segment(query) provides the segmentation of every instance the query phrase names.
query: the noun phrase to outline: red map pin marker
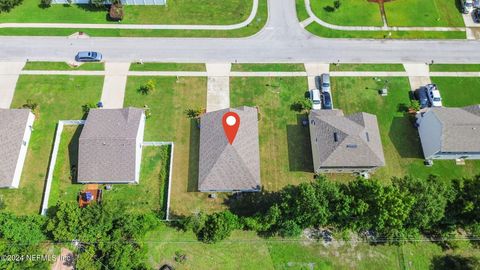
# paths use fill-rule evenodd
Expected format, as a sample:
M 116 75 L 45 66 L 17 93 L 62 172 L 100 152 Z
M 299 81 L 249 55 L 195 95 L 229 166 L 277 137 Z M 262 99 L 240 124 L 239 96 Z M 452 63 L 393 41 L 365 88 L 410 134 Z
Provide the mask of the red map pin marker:
M 222 122 L 225 134 L 230 144 L 233 144 L 233 142 L 235 138 L 239 128 L 240 122 L 240 118 L 237 113 L 233 112 L 228 112 L 223 115 L 223 117 Z

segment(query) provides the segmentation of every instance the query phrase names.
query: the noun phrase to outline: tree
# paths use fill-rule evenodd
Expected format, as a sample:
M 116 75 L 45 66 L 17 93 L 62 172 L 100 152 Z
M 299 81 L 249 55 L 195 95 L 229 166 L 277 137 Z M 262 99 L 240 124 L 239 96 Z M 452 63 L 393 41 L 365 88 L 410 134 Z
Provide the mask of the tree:
M 222 211 L 224 212 L 215 213 L 208 215 L 205 221 L 203 228 L 199 231 L 197 235 L 200 240 L 206 243 L 214 243 L 224 239 L 230 236 L 231 232 L 235 229 L 239 228 L 239 224 L 238 217 L 229 211 Z
M 453 198 L 453 193 L 450 185 L 434 176 L 431 175 L 425 179 L 421 179 L 409 177 L 397 178 L 392 178 L 393 185 L 399 188 L 402 192 L 406 192 L 412 199 L 414 202 L 408 219 L 405 225 L 409 228 L 416 228 L 424 232 L 430 232 L 445 216 L 445 210 L 447 205 Z
M 279 234 L 283 237 L 295 237 L 300 235 L 302 231 L 302 228 L 293 221 L 292 220 L 288 220 L 286 221 L 280 225 Z
M 307 112 L 311 110 L 312 108 L 312 104 L 309 98 L 302 98 L 293 102 L 290 107 L 291 110 L 302 113 L 303 112 Z
M 447 209 L 447 217 L 446 222 L 452 224 L 462 225 L 466 226 L 474 224 L 480 222 L 480 174 L 474 177 L 469 179 L 453 180 L 453 188 L 454 198 L 451 203 L 448 204 Z
M 57 205 L 49 209 L 48 214 L 49 219 L 47 223 L 46 230 L 49 234 L 52 239 L 56 241 L 71 241 L 78 238 L 78 231 L 80 223 L 81 210 L 76 203 L 71 203 L 59 202 Z
M 3 12 L 9 12 L 15 7 L 19 5 L 24 1 L 22 0 L 0 0 L 0 13 Z
M 138 90 L 141 94 L 146 95 L 147 95 L 154 91 L 156 87 L 155 81 L 153 80 L 148 80 L 146 84 L 141 86 Z

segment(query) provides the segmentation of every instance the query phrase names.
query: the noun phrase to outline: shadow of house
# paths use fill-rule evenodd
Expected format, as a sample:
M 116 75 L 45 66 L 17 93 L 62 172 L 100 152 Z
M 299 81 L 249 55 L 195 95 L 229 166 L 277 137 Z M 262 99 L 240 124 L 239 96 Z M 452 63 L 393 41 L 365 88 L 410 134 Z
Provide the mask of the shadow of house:
M 79 125 L 75 131 L 73 136 L 69 143 L 68 144 L 69 166 L 70 170 L 70 179 L 72 184 L 77 184 L 78 161 L 79 137 L 80 139 L 81 132 L 83 128 L 83 125 Z
M 188 176 L 187 192 L 198 192 L 198 183 L 199 161 L 199 152 L 200 136 L 200 132 L 199 125 L 197 119 L 190 119 L 190 136 L 189 153 Z
M 289 168 L 290 171 L 313 172 L 313 164 L 311 147 L 309 127 L 302 125 L 302 121 L 306 120 L 308 124 L 308 117 L 303 114 L 297 114 L 297 125 L 286 125 L 287 133 L 288 152 Z
M 402 158 L 418 158 L 422 159 L 423 155 L 419 136 L 417 130 L 413 127 L 414 123 L 412 121 L 407 115 L 403 117 L 394 117 L 392 121 L 388 135 L 393 144 L 395 148 Z

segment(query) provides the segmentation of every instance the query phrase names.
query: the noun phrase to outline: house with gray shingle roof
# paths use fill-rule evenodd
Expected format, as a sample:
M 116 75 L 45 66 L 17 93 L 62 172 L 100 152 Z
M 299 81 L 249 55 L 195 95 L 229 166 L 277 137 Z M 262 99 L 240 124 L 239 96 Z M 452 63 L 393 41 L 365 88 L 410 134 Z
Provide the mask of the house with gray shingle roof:
M 140 169 L 145 122 L 145 115 L 143 109 L 133 108 L 126 108 L 122 109 L 94 109 L 90 110 L 80 136 L 79 141 L 78 171 L 77 182 L 82 183 L 139 183 Z
M 418 132 L 420 137 L 425 159 L 480 159 L 480 104 L 461 108 L 434 107 L 429 108 L 417 115 Z
M 312 150 L 314 169 L 316 173 L 361 173 L 370 172 L 380 167 L 385 165 L 384 155 L 376 116 L 374 115 L 362 112 L 351 115 L 345 116 L 341 110 L 313 110 L 309 115 L 309 124 Z
M 0 188 L 18 188 L 21 176 L 30 138 L 35 117 L 29 109 L 0 109 Z
M 243 106 L 242 107 L 218 110 L 204 114 L 200 119 L 200 142 L 198 190 L 204 192 L 261 191 L 260 175 L 259 141 L 258 136 L 258 112 L 256 108 Z M 237 134 L 232 144 L 229 143 L 225 135 L 222 121 L 223 115 L 228 112 L 234 112 L 238 114 L 241 120 Z

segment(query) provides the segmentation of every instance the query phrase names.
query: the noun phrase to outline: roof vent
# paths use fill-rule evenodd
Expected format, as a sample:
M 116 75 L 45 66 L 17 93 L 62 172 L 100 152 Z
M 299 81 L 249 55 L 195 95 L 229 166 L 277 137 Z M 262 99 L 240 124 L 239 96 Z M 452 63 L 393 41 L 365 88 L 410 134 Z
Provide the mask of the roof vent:
M 349 148 L 357 148 L 357 145 L 355 144 L 347 144 L 346 147 Z
M 366 132 L 366 138 L 367 142 L 370 142 L 369 134 L 370 133 Z

